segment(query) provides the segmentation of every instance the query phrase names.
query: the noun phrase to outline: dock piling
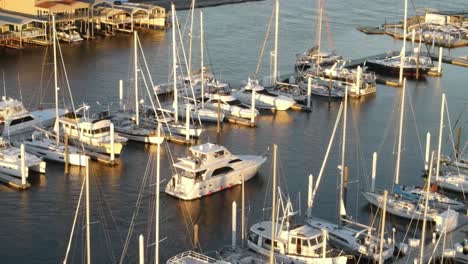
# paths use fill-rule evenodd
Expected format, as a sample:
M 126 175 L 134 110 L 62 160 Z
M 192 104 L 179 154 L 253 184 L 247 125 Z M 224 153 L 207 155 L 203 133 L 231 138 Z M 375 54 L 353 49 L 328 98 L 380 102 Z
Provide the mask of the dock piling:
M 198 250 L 199 240 L 198 235 L 198 231 L 199 229 L 198 224 L 194 224 L 194 232 L 193 230 L 194 234 L 193 233 L 194 237 L 194 241 L 193 239 L 194 243 L 194 250 L 196 251 Z
M 232 206 L 232 227 L 231 232 L 232 230 L 232 235 L 231 248 L 234 250 L 236 246 L 236 231 L 237 225 L 236 221 L 237 209 L 236 201 L 233 201 Z
M 428 171 L 429 167 L 429 160 L 430 144 L 430 132 L 427 132 L 426 137 L 426 142 L 425 157 L 425 161 L 424 168 L 426 172 Z
M 377 152 L 374 152 L 373 154 L 372 167 L 372 171 L 371 178 L 372 176 L 371 185 L 371 192 L 374 192 L 375 190 L 375 181 L 376 177 L 377 161 Z
M 307 94 L 307 108 L 310 109 L 311 107 L 311 83 L 312 81 L 310 76 L 308 79 Z
M 437 71 L 440 76 L 442 69 L 442 61 L 443 47 L 439 47 L 439 51 L 438 62 Z
M 220 121 L 221 123 L 220 111 L 221 113 L 220 108 L 221 108 L 220 103 L 221 100 L 218 95 L 217 108 L 217 133 L 218 135 L 221 131 L 221 126 Z
M 123 80 L 119 80 L 119 101 L 120 107 L 122 107 L 123 99 Z
M 186 141 L 189 141 L 190 138 L 189 137 L 190 121 L 190 104 L 187 104 L 186 107 Z
M 65 174 L 68 174 L 69 172 L 69 148 L 68 135 L 67 133 L 63 133 L 65 134 L 64 136 L 65 152 L 65 166 L 64 171 L 65 169 Z
M 252 89 L 251 106 L 251 123 L 254 124 L 255 122 L 255 91 L 256 90 Z
M 115 155 L 114 140 L 114 125 L 112 122 L 110 125 L 110 139 L 111 143 L 110 148 L 111 146 L 110 153 L 111 151 L 110 156 L 111 162 L 113 163 L 115 159 Z
M 139 239 L 139 264 L 144 264 L 144 239 L 143 235 L 140 234 Z
M 20 148 L 21 162 L 21 183 L 22 185 L 26 185 L 26 172 L 25 153 L 25 149 L 24 144 L 21 144 Z

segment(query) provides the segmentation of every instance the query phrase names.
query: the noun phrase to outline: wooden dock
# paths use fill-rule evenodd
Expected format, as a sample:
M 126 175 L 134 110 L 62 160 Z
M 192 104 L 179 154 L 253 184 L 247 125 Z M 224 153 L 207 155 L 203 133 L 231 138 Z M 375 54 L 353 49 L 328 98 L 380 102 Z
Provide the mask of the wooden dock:
M 194 140 L 185 140 L 187 139 L 183 136 L 172 134 L 173 135 L 165 133 L 165 140 L 175 143 L 185 145 L 192 145 L 194 142 Z
M 115 165 L 119 163 L 119 159 L 115 158 L 114 160 L 111 160 L 111 157 L 108 155 L 103 154 L 86 150 L 85 153 L 87 155 L 91 158 L 91 160 L 97 161 L 111 166 Z
M 290 109 L 294 111 L 311 112 L 311 109 L 306 106 L 302 104 L 297 103 L 292 106 L 291 107 Z
M 224 119 L 229 123 L 245 126 L 250 127 L 254 127 L 256 126 L 255 122 L 252 123 L 250 119 L 248 119 L 242 118 L 227 114 L 225 114 Z
M 6 185 L 20 190 L 24 190 L 29 188 L 32 186 L 27 182 L 24 184 L 22 184 L 21 179 L 1 173 L 0 174 L 0 182 L 4 183 Z
M 468 57 L 457 57 L 459 58 L 449 56 L 447 55 L 443 55 L 442 58 L 442 62 L 449 64 L 451 64 L 464 67 L 468 67 Z M 438 54 L 432 53 L 431 52 L 430 56 L 432 60 L 437 61 L 438 59 Z

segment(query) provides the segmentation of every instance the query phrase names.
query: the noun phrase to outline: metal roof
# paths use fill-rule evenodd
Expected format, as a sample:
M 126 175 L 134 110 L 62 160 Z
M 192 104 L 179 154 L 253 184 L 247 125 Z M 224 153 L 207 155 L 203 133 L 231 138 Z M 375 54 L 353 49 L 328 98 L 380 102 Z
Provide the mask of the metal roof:
M 7 12 L 2 10 L 1 12 L 0 10 L 0 25 L 8 25 L 6 24 L 12 25 L 16 25 L 20 26 L 34 22 L 47 23 L 47 21 L 39 18 L 25 15 L 21 15 L 16 13 L 11 12 Z

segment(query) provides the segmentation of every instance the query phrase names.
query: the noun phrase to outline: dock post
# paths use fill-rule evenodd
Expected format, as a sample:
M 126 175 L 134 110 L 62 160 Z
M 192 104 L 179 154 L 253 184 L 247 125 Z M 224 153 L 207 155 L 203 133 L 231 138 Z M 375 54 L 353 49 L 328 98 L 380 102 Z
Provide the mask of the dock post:
M 374 152 L 373 154 L 372 167 L 372 171 L 371 178 L 372 176 L 371 185 L 371 192 L 374 192 L 375 190 L 375 181 L 376 177 L 377 163 L 377 152 Z
M 430 145 L 430 132 L 427 132 L 426 137 L 426 141 L 425 158 L 425 162 L 424 166 L 425 172 L 427 172 L 429 168 L 429 161 Z
M 234 250 L 236 246 L 236 229 L 237 225 L 236 220 L 237 220 L 236 218 L 237 208 L 236 201 L 233 201 L 232 206 L 232 237 L 231 248 Z
M 245 245 L 246 232 L 245 225 L 245 183 L 244 176 L 242 173 L 241 181 L 242 179 L 241 190 L 242 197 L 241 202 L 241 245 L 243 249 Z
M 25 151 L 24 144 L 21 144 L 20 148 L 21 164 L 21 182 L 23 186 L 26 185 L 26 174 Z
M 439 53 L 438 62 L 437 71 L 440 76 L 442 69 L 442 61 L 443 47 L 439 47 Z
M 63 133 L 65 134 L 64 136 L 65 152 L 65 174 L 68 174 L 69 172 L 69 148 L 68 135 L 67 133 Z M 81 157 L 80 160 L 81 162 Z
M 383 203 L 383 205 L 381 227 L 380 237 L 379 254 L 379 264 L 384 264 L 382 256 L 383 250 L 384 237 L 385 229 L 384 227 L 385 225 L 386 212 L 387 202 L 388 191 L 386 189 L 384 192 Z M 423 240 L 422 243 L 424 243 Z
M 327 239 L 328 233 L 326 229 L 322 229 L 322 234 L 323 238 L 322 243 L 322 259 L 325 259 L 326 257 L 327 247 L 326 249 L 327 245 Z
M 312 203 L 313 203 L 312 199 L 313 193 L 313 175 L 311 174 L 309 175 L 308 188 L 307 205 L 306 217 L 311 217 Z
M 85 189 L 86 209 L 86 256 L 87 260 L 86 262 L 87 264 L 91 264 L 91 237 L 90 233 L 91 229 L 90 224 L 90 207 L 89 186 L 89 163 L 90 159 L 88 156 L 86 164 L 85 181 L 86 184 Z
M 114 137 L 114 125 L 112 122 L 110 125 L 110 139 L 111 143 L 110 156 L 111 162 L 113 163 L 115 159 L 115 150 L 114 146 L 115 142 Z
M 311 107 L 311 85 L 312 81 L 310 76 L 308 79 L 307 92 L 307 108 L 310 109 Z
M 189 138 L 190 122 L 190 104 L 187 104 L 186 107 L 186 139 L 188 142 L 190 138 Z
M 123 80 L 119 80 L 119 102 L 120 108 L 122 108 L 123 98 Z
M 256 90 L 252 89 L 251 106 L 251 123 L 254 124 L 255 122 L 255 91 Z
M 220 118 L 220 102 L 221 100 L 219 96 L 219 92 L 218 94 L 217 110 L 217 133 L 218 135 L 221 131 Z
M 412 32 L 412 40 L 411 38 L 413 48 L 414 48 L 415 38 L 415 30 L 413 27 Z
M 361 78 L 362 74 L 362 69 L 359 65 L 357 68 L 356 85 L 355 83 L 356 87 L 356 93 L 359 97 L 360 96 L 361 86 L 361 82 L 362 82 Z
M 194 237 L 194 250 L 197 251 L 198 249 L 199 242 L 198 235 L 198 224 L 194 224 L 194 231 L 193 229 L 194 235 L 193 233 Z
M 139 239 L 139 264 L 144 264 L 144 239 L 143 235 L 140 234 Z

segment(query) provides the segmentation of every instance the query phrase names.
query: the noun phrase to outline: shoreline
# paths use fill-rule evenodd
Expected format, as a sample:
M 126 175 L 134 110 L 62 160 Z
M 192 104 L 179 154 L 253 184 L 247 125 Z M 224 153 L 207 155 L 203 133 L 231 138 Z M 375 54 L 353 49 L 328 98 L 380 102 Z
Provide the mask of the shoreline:
M 138 3 L 148 3 L 163 7 L 169 10 L 172 2 L 174 2 L 176 6 L 176 10 L 186 10 L 190 8 L 192 1 L 190 0 L 156 0 L 152 1 L 144 0 L 129 0 L 129 2 Z M 196 8 L 212 7 L 216 6 L 234 4 L 238 4 L 248 2 L 252 2 L 265 1 L 263 0 L 197 0 L 196 3 Z

